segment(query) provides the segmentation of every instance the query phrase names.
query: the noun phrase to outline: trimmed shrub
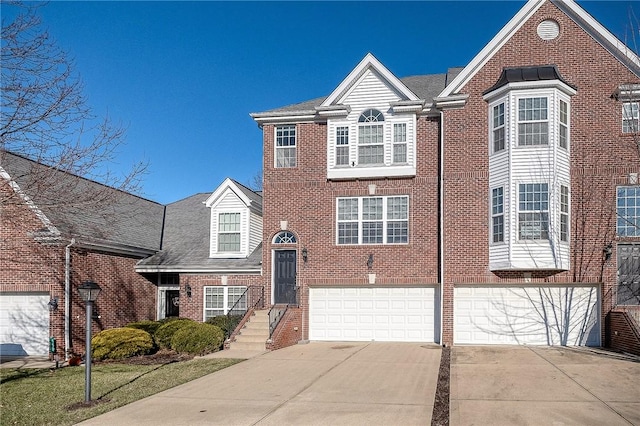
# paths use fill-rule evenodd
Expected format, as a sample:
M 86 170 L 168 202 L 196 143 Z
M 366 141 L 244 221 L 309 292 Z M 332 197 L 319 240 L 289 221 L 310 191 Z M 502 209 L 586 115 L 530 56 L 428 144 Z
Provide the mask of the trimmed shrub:
M 192 320 L 187 318 L 175 318 L 165 322 L 155 331 L 154 338 L 157 344 L 161 348 L 171 348 L 171 340 L 175 332 L 186 325 L 193 323 L 196 323 Z
M 209 324 L 214 325 L 222 329 L 226 338 L 228 338 L 235 329 L 242 319 L 244 315 L 231 315 L 228 317 L 225 315 L 220 315 L 218 316 L 212 317 L 206 320 L 206 323 Z
M 93 358 L 98 359 L 122 359 L 140 355 L 144 355 L 152 353 L 155 349 L 155 345 L 152 336 L 147 332 L 143 330 L 132 328 L 123 327 L 105 330 L 99 333 L 92 338 L 91 342 L 93 350 Z
M 160 327 L 161 323 L 157 321 L 145 320 L 143 321 L 133 322 L 124 326 L 130 328 L 140 329 L 145 331 L 149 333 L 149 334 L 153 336 L 159 327 Z
M 177 352 L 182 353 L 186 353 L 194 355 L 202 355 L 214 352 L 220 349 L 224 341 L 224 334 L 221 328 L 210 324 L 193 322 L 185 325 L 175 332 L 171 341 L 171 348 Z

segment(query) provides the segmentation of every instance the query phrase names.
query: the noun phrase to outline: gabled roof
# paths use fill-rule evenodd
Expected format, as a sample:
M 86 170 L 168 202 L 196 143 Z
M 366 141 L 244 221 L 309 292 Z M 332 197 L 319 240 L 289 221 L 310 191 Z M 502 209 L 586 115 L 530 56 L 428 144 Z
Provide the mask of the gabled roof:
M 223 182 L 204 202 L 207 207 L 213 207 L 228 190 L 233 191 L 243 202 L 247 207 L 252 209 L 260 214 L 262 213 L 262 196 L 234 180 L 227 177 Z
M 456 95 L 473 77 L 511 38 L 545 2 L 550 1 L 568 16 L 595 40 L 635 74 L 640 76 L 640 60 L 637 55 L 583 9 L 574 0 L 529 0 L 520 10 L 473 59 L 462 71 L 437 97 L 441 99 Z
M 160 249 L 164 210 L 164 206 L 160 204 L 34 161 L 6 151 L 0 151 L 0 167 L 5 173 L 1 175 L 7 179 L 17 195 L 13 200 L 26 203 L 43 223 L 43 228 L 39 236 L 52 240 L 59 238 L 69 239 L 75 238 L 78 243 L 90 246 L 97 246 L 102 249 L 141 255 L 148 255 Z
M 211 210 L 204 204 L 212 195 L 208 193 L 199 193 L 167 205 L 164 236 L 163 241 L 163 250 L 153 256 L 139 261 L 136 267 L 136 272 L 225 272 L 229 273 L 240 272 L 260 272 L 262 256 L 260 244 L 248 258 L 232 259 L 210 258 L 209 255 Z M 260 195 L 252 191 L 255 197 Z
M 361 61 L 327 98 L 323 101 L 320 107 L 326 107 L 341 103 L 341 99 L 345 97 L 357 84 L 365 73 L 370 70 L 374 71 L 377 74 L 390 86 L 398 92 L 404 98 L 403 100 L 419 101 L 421 99 L 414 93 L 399 79 L 393 74 L 379 61 L 369 52 Z

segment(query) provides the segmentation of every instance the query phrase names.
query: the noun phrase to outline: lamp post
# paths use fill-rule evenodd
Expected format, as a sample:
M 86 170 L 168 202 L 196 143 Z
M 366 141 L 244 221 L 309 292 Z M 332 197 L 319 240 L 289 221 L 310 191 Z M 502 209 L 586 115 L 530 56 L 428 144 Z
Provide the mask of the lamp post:
M 91 340 L 92 318 L 92 309 L 94 301 L 96 300 L 101 290 L 101 288 L 95 282 L 89 281 L 85 281 L 78 288 L 79 293 L 86 306 L 86 333 L 85 342 L 86 346 L 85 363 L 85 402 L 89 402 L 91 399 L 91 363 L 92 359 Z

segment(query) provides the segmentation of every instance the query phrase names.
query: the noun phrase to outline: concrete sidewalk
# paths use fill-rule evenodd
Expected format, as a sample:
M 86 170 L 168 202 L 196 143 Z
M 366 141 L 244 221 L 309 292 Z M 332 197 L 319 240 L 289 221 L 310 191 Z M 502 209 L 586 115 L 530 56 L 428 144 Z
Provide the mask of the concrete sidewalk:
M 441 349 L 438 345 L 402 343 L 324 343 L 315 342 L 266 353 L 204 377 L 128 405 L 84 422 L 83 425 L 117 424 L 122 425 L 216 425 L 346 424 L 351 425 L 430 425 L 440 361 Z
M 495 346 L 454 346 L 452 350 L 450 384 L 450 422 L 451 426 L 468 425 L 623 425 L 640 425 L 640 358 L 622 355 L 591 348 L 559 347 Z
M 51 361 L 47 356 L 22 356 L 20 357 L 0 357 L 0 368 L 27 369 L 35 369 L 54 368 L 63 366 L 64 362 L 59 362 L 57 366 L 55 361 Z

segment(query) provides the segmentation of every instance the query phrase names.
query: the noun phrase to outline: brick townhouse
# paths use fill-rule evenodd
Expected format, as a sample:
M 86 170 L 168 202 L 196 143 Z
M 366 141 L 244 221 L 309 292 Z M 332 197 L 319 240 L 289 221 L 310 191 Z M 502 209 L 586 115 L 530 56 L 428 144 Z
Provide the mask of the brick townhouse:
M 399 78 L 369 53 L 329 96 L 251 115 L 264 132 L 263 269 L 266 297 L 273 304 L 288 304 L 287 319 L 288 338 L 302 340 L 421 341 L 445 344 L 489 344 L 616 345 L 617 336 L 628 335 L 629 313 L 637 312 L 640 268 L 640 159 L 637 145 L 640 89 L 640 63 L 637 56 L 574 1 L 530 0 L 465 67 L 445 69 L 442 74 Z M 287 231 L 292 237 L 283 243 L 277 236 Z

